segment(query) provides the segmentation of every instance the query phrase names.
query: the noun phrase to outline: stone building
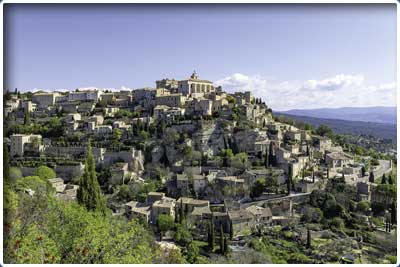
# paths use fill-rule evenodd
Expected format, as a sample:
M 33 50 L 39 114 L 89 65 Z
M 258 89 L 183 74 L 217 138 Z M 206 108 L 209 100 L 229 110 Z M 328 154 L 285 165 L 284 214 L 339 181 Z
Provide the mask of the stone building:
M 37 104 L 39 108 L 40 106 L 41 108 L 45 107 L 52 106 L 54 105 L 56 101 L 56 97 L 57 97 L 61 94 L 57 93 L 36 93 L 32 95 L 32 102 Z
M 40 135 L 31 135 L 19 134 L 15 134 L 10 136 L 11 144 L 10 151 L 10 155 L 11 157 L 18 156 L 23 156 L 25 151 L 26 145 L 30 144 L 34 144 L 34 145 L 37 149 L 38 152 L 42 150 L 43 146 L 41 143 L 42 143 L 42 136 Z
M 195 208 L 205 207 L 209 207 L 209 201 L 207 200 L 202 200 L 185 197 L 182 197 L 178 199 L 176 205 L 178 211 L 183 210 L 183 212 L 187 214 L 192 212 Z
M 241 209 L 237 210 L 234 210 L 228 211 L 228 216 L 230 224 L 232 228 L 231 230 L 234 236 L 239 235 L 247 234 L 251 232 L 251 231 L 255 226 L 254 218 L 251 212 L 245 209 Z
M 72 102 L 75 101 L 92 101 L 97 102 L 100 98 L 100 97 L 103 92 L 101 91 L 96 89 L 92 90 L 82 90 L 81 88 L 81 90 L 70 92 L 68 96 L 68 101 Z
M 156 82 L 156 87 L 159 88 L 165 88 L 169 90 L 176 90 L 178 87 L 178 81 L 177 81 L 173 79 L 164 78 L 166 79 L 158 80 Z
M 166 95 L 156 96 L 155 101 L 155 105 L 163 105 L 171 107 L 181 107 L 185 104 L 186 98 L 186 97 L 179 93 L 177 94 L 170 94 Z
M 175 210 L 176 200 L 172 198 L 166 197 L 165 197 L 160 200 L 156 200 L 152 205 L 152 211 L 151 215 L 152 219 L 151 222 L 156 223 L 157 218 L 162 214 L 168 215 L 174 218 L 175 218 Z
M 214 87 L 212 82 L 207 80 L 202 80 L 198 79 L 198 76 L 195 70 L 188 80 L 186 80 L 178 81 L 178 93 L 182 93 L 183 95 L 202 94 L 206 94 L 210 93 L 215 92 L 215 87 Z

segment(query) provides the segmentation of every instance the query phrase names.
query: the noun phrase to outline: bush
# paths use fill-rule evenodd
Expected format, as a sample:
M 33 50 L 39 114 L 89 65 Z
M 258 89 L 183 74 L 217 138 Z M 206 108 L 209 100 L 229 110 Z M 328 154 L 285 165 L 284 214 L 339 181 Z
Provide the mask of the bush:
M 302 217 L 302 221 L 309 223 L 318 223 L 322 220 L 323 216 L 323 212 L 318 208 L 310 207 L 308 207 L 304 213 Z
M 386 255 L 385 259 L 386 258 L 391 264 L 396 264 L 397 262 L 397 257 L 392 255 Z
M 186 223 L 184 223 L 177 225 L 177 226 L 174 238 L 176 242 L 180 245 L 185 247 L 193 241 L 193 238 L 190 231 L 185 224 Z
M 366 213 L 370 208 L 370 204 L 367 202 L 359 202 L 357 205 L 357 211 L 364 213 Z
M 56 178 L 56 174 L 53 169 L 50 168 L 46 166 L 41 166 L 37 168 L 35 172 L 35 175 L 40 177 L 41 179 L 46 180 L 52 179 Z
M 9 171 L 9 177 L 10 181 L 14 182 L 17 181 L 17 180 L 22 178 L 22 172 L 20 168 L 15 167 L 11 167 Z
M 165 232 L 174 228 L 174 219 L 172 216 L 164 214 L 162 214 L 158 216 L 157 221 L 157 225 L 158 229 L 161 233 Z
M 340 217 L 337 217 L 333 218 L 330 222 L 331 229 L 332 228 L 336 230 L 342 230 L 344 227 L 344 223 L 343 219 L 339 218 Z

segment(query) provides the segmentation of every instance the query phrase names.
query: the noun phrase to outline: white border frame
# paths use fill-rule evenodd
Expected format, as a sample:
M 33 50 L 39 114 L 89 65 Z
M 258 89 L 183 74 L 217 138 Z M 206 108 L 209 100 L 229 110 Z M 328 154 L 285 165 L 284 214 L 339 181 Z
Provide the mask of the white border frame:
M 352 0 L 348 1 L 344 0 L 327 0 L 322 2 L 317 0 L 274 0 L 270 1 L 266 0 L 252 0 L 248 2 L 237 0 L 220 0 L 216 1 L 208 0 L 193 0 L 188 4 L 218 4 L 222 3 L 227 4 L 257 4 L 261 3 L 268 4 L 385 4 L 397 4 L 397 60 L 396 64 L 397 68 L 396 87 L 398 92 L 399 87 L 398 82 L 400 75 L 400 55 L 399 51 L 400 33 L 400 26 L 399 22 L 400 6 L 399 2 L 392 0 Z M 179 3 L 184 4 L 189 2 L 184 0 L 150 0 L 146 1 L 140 0 L 118 0 L 114 1 L 110 0 L 48 0 L 3 0 L 0 4 L 0 12 L 1 16 L 0 25 L 0 48 L 1 46 L 0 58 L 2 63 L 0 77 L 2 87 L 4 83 L 4 39 L 3 29 L 4 23 L 4 4 L 32 4 L 36 3 L 41 4 L 94 4 L 98 3 L 105 4 L 122 4 L 126 3 L 139 4 L 156 4 Z M 1 240 L 0 253 L 0 266 L 24 266 L 27 264 L 5 264 L 3 261 L 3 216 L 1 216 L 0 227 L 1 230 L 0 235 Z M 383 266 L 400 266 L 400 255 L 399 240 L 400 234 L 397 230 L 397 264 L 377 264 Z M 399 130 L 398 126 L 400 121 L 398 106 L 397 108 L 397 154 L 400 148 L 399 139 Z M 3 176 L 1 173 L 0 177 L 2 177 L 0 185 L 1 196 L 0 203 L 1 210 L 3 210 Z M 242 266 L 239 264 L 207 264 L 207 266 Z M 314 264 L 279 264 L 279 266 L 311 266 Z M 3 92 L 0 97 L 1 107 L 0 114 L 3 125 Z M 0 157 L 1 167 L 3 164 L 3 142 L 0 143 Z M 29 264 L 29 266 L 55 266 L 52 264 Z M 195 264 L 171 264 L 168 266 L 190 266 Z M 397 182 L 397 200 L 400 200 L 399 182 Z M 66 264 L 63 266 L 87 266 L 87 264 Z M 250 266 L 277 265 L 275 264 L 254 264 Z M 340 264 L 324 264 L 324 266 L 343 266 Z M 397 107 L 400 102 L 400 94 L 397 92 Z M 3 138 L 3 127 L 0 127 L 0 134 Z M 397 207 L 397 218 L 400 218 L 400 211 Z M 358 266 L 373 266 L 369 264 L 358 264 Z M 151 266 L 154 264 L 143 264 L 140 266 Z M 400 171 L 397 167 L 397 177 L 399 177 Z M 125 264 L 129 266 L 135 266 L 135 264 Z M 91 264 L 94 265 L 104 265 L 102 264 Z M 118 266 L 123 264 L 114 264 Z

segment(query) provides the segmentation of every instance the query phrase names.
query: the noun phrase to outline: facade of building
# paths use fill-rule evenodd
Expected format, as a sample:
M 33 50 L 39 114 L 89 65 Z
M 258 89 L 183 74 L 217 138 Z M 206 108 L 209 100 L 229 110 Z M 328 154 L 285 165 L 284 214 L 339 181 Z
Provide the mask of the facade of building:
M 157 96 L 155 99 L 155 105 L 163 105 L 171 107 L 181 107 L 185 104 L 186 98 L 186 97 L 179 93 L 177 94 L 172 94 Z
M 54 105 L 56 101 L 56 97 L 57 97 L 61 94 L 57 93 L 37 93 L 32 95 L 32 102 L 37 104 L 39 108 L 40 106 L 41 108 L 45 107 L 52 106 Z
M 186 96 L 186 95 L 199 94 L 206 94 L 210 93 L 215 92 L 215 89 L 211 81 L 198 79 L 198 74 L 194 71 L 190 78 L 186 80 L 178 81 L 178 93 L 181 93 Z
M 10 140 L 11 138 L 11 144 L 10 153 L 11 157 L 18 156 L 23 156 L 25 151 L 25 145 L 33 143 L 37 145 L 38 152 L 43 146 L 41 144 L 42 140 L 42 136 L 40 135 L 31 135 L 17 134 L 13 134 L 15 135 L 11 135 Z

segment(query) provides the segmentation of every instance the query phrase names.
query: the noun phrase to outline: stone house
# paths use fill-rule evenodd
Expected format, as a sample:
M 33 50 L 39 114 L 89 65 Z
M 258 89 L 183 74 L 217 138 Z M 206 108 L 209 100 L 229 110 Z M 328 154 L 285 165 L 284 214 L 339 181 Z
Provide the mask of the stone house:
M 147 194 L 146 203 L 151 205 L 152 204 L 156 201 L 161 200 L 165 197 L 165 193 L 159 192 L 150 192 Z
M 331 147 L 332 143 L 330 139 L 326 137 L 314 135 L 312 137 L 313 145 L 316 149 L 318 151 L 323 153 L 326 151 L 324 150 L 329 150 Z
M 40 135 L 36 135 L 14 134 L 10 136 L 11 143 L 10 150 L 10 155 L 11 157 L 18 156 L 23 156 L 29 144 L 33 144 L 29 147 L 29 150 L 37 152 L 41 152 L 44 148 L 42 144 L 42 136 Z
M 162 214 L 169 215 L 174 218 L 175 218 L 175 210 L 176 200 L 172 198 L 165 197 L 160 200 L 156 200 L 152 205 L 151 214 L 151 221 L 155 224 L 158 217 L 158 216 Z
M 63 179 L 59 178 L 52 178 L 54 179 L 49 179 L 49 181 L 52 186 L 56 191 L 57 192 L 63 192 L 65 188 L 64 181 Z
M 151 206 L 144 203 L 140 203 L 135 201 L 132 201 L 125 204 L 125 213 L 128 219 L 137 218 L 141 219 L 142 220 L 147 223 L 149 223 L 151 218 Z
M 232 229 L 229 230 L 232 231 L 234 236 L 246 234 L 251 234 L 251 230 L 255 227 L 255 221 L 253 216 L 251 212 L 245 209 L 240 209 L 238 210 L 234 210 L 228 211 L 228 216 L 229 222 L 232 228 Z
M 347 165 L 353 163 L 353 158 L 348 155 L 344 153 L 338 152 L 331 152 L 333 153 L 326 154 L 325 157 L 325 161 L 329 167 L 330 168 L 336 169 L 337 168 L 341 169 Z
M 185 104 L 186 100 L 186 97 L 179 93 L 180 94 L 170 94 L 166 95 L 156 96 L 155 101 L 155 105 L 162 105 L 172 107 L 181 107 Z
M 272 222 L 272 213 L 269 207 L 267 207 L 265 208 L 254 205 L 253 205 L 245 209 L 254 217 L 255 226 L 256 225 L 257 226 L 270 225 Z
M 182 197 L 177 200 L 177 202 L 176 207 L 178 212 L 181 210 L 183 210 L 185 214 L 191 213 L 196 207 L 209 207 L 209 202 L 208 200 L 204 200 L 196 199 L 186 197 Z
M 110 183 L 115 185 L 120 184 L 124 184 L 126 180 L 130 180 L 132 178 L 132 174 L 129 170 L 128 165 L 128 163 L 122 162 L 116 162 L 111 168 L 111 174 Z
M 360 201 L 370 201 L 371 199 L 371 187 L 369 182 L 359 182 L 356 184 L 357 192 L 357 200 Z

